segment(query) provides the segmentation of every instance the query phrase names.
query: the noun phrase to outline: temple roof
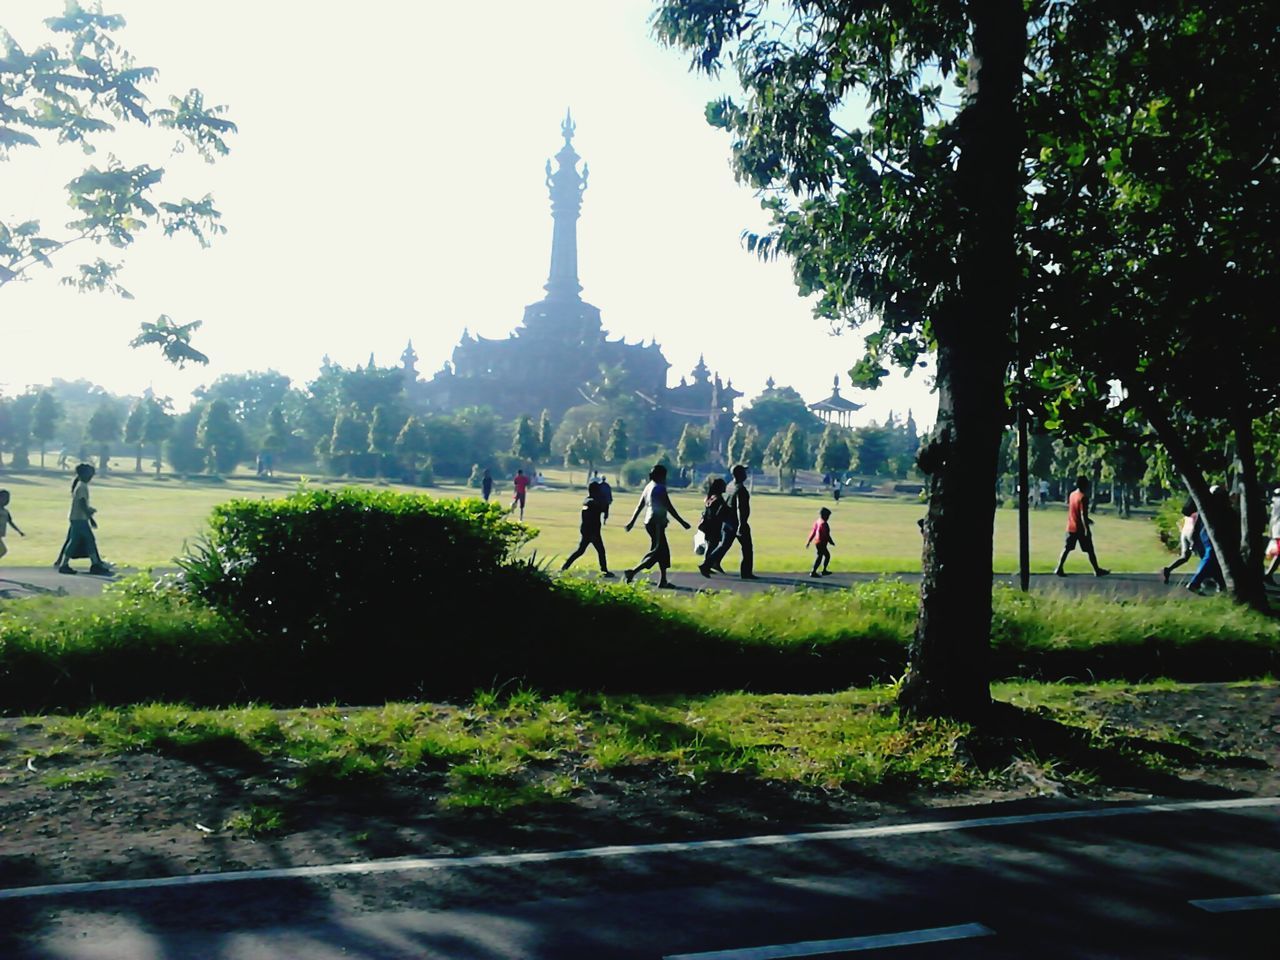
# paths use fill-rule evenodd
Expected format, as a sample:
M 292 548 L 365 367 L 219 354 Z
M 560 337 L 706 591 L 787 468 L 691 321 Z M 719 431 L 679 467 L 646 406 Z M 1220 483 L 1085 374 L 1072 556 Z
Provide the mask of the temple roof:
M 807 405 L 809 409 L 816 412 L 821 411 L 854 412 L 862 409 L 865 405 L 848 400 L 840 395 L 839 378 L 837 374 L 833 379 L 833 392 L 829 398 Z

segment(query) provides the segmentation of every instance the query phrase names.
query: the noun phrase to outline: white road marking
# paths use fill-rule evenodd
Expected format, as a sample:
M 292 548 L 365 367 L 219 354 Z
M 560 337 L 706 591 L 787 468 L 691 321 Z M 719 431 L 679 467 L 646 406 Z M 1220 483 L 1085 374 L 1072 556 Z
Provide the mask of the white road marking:
M 439 870 L 476 866 L 509 866 L 670 853 L 679 854 L 732 849 L 780 846 L 811 842 L 830 842 L 963 831 L 1013 826 L 1196 811 L 1223 811 L 1280 806 L 1280 796 L 1120 806 L 1006 816 L 845 828 L 827 831 L 700 841 L 687 841 L 464 857 L 400 858 L 296 867 L 262 869 L 129 880 L 95 881 L 0 889 L 0 900 L 28 899 L 73 894 L 138 890 L 266 880 L 303 879 L 329 876 Z
M 1211 913 L 1232 912 L 1272 909 L 1280 909 L 1280 894 L 1210 899 L 1200 899 L 1187 901 L 1192 905 Z
M 788 960 L 825 954 L 884 949 L 894 947 L 948 941 L 994 935 L 994 931 L 977 923 L 833 940 L 800 942 L 791 944 L 668 956 L 662 960 Z

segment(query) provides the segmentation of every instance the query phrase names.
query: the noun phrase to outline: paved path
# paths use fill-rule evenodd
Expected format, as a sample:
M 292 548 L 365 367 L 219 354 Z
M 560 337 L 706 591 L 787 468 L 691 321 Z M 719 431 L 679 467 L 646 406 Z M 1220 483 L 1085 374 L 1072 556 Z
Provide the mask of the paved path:
M 539 858 L 523 855 L 383 864 L 383 873 L 350 863 L 332 871 L 173 886 L 0 898 L 0 955 L 13 960 L 96 960 L 216 958 L 223 960 L 389 960 L 395 958 L 447 960 L 784 960 L 805 956 L 883 956 L 887 960 L 1114 958 L 1273 958 L 1280 924 L 1280 799 L 1076 808 L 1047 800 L 954 812 L 945 818 L 754 842 L 612 848 Z M 154 863 L 151 873 L 181 872 L 181 864 Z
M 885 577 L 915 584 L 921 579 L 918 573 L 877 574 L 859 573 L 836 573 L 821 579 L 812 578 L 806 573 L 761 573 L 756 581 L 744 581 L 734 574 L 705 579 L 695 572 L 672 572 L 671 579 L 683 592 L 710 589 L 750 593 L 773 589 L 809 589 L 836 590 L 848 588 L 852 583 L 871 582 Z M 1175 575 L 1169 585 L 1165 585 L 1158 574 L 1114 574 L 1101 578 L 1081 573 L 1061 578 L 1046 574 L 1032 575 L 1031 590 L 1038 593 L 1097 593 L 1118 597 L 1152 597 L 1167 596 L 1192 597 L 1184 587 L 1190 577 Z M 98 594 L 112 578 L 93 576 L 83 573 L 73 576 L 59 574 L 51 567 L 0 567 L 0 599 L 49 594 L 56 595 L 89 596 Z M 1000 574 L 994 579 L 998 583 L 1017 586 L 1017 575 Z M 656 584 L 656 575 L 642 574 L 637 577 L 638 584 Z M 126 575 L 135 571 L 123 567 L 118 573 Z

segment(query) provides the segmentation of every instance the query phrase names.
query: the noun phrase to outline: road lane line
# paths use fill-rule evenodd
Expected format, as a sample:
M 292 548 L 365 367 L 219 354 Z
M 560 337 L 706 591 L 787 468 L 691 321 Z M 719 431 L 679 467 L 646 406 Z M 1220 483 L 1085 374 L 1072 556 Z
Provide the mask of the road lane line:
M 1253 896 L 1189 900 L 1190 904 L 1208 912 L 1214 913 L 1274 909 L 1280 909 L 1280 894 Z
M 800 942 L 791 944 L 667 956 L 662 960 L 787 960 L 824 954 L 885 949 L 893 947 L 959 940 L 994 935 L 995 931 L 977 923 L 833 940 Z
M 305 879 L 330 876 L 440 870 L 477 866 L 509 866 L 672 853 L 679 854 L 746 848 L 763 848 L 812 842 L 832 842 L 964 831 L 1003 827 L 1184 812 L 1214 812 L 1280 806 L 1280 796 L 1162 803 L 991 817 L 846 828 L 827 831 L 712 840 L 607 846 L 556 851 L 482 855 L 466 857 L 400 858 L 296 867 L 262 869 L 128 880 L 94 881 L 0 889 L 0 901 L 90 893 L 124 891 L 268 880 Z

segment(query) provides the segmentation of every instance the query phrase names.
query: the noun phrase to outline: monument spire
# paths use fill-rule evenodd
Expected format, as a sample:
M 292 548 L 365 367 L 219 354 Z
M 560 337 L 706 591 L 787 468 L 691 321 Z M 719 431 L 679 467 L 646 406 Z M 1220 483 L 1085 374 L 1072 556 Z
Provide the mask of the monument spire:
M 576 127 L 568 109 L 561 127 L 564 144 L 555 157 L 557 167 L 553 173 L 550 159 L 546 165 L 546 183 L 551 201 L 553 224 L 553 239 L 549 277 L 545 287 L 549 300 L 579 300 L 581 288 L 578 277 L 578 267 L 576 223 L 580 215 L 581 197 L 587 186 L 589 171 L 585 162 L 580 175 L 577 169 L 578 156 L 571 143 Z

